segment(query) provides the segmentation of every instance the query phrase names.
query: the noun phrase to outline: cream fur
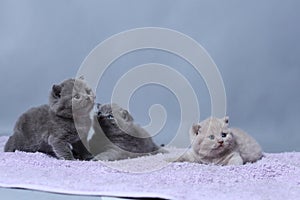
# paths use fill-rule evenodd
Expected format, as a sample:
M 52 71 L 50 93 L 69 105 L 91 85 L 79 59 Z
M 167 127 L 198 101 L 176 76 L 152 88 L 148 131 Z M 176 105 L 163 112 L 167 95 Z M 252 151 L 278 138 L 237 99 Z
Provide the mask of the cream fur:
M 183 162 L 194 162 L 206 164 L 229 165 L 239 165 L 243 164 L 247 162 L 254 162 L 258 160 L 263 156 L 261 147 L 252 137 L 240 129 L 234 128 L 230 128 L 228 125 L 228 117 L 222 118 L 222 119 L 211 117 L 199 123 L 193 125 L 190 129 L 189 134 L 191 142 L 191 149 L 176 161 Z

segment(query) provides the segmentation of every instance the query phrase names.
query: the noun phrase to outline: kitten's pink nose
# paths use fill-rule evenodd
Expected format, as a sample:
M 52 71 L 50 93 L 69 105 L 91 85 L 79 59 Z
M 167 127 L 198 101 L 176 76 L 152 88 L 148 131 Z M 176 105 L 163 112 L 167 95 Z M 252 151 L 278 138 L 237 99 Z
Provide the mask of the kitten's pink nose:
M 225 142 L 223 140 L 219 140 L 218 142 L 219 144 L 223 144 Z

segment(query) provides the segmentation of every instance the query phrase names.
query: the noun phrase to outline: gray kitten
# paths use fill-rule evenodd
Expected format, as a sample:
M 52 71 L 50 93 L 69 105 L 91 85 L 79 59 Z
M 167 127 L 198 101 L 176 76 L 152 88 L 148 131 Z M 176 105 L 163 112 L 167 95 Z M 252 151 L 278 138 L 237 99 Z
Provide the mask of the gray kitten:
M 228 127 L 228 117 L 221 119 L 212 117 L 205 120 L 199 123 L 193 125 L 190 130 L 191 149 L 185 154 L 176 161 L 186 162 L 194 162 L 208 164 L 210 163 L 220 165 L 240 165 L 249 162 L 254 162 L 262 158 L 263 154 L 260 145 L 249 135 L 240 129 Z
M 133 118 L 128 111 L 122 108 L 116 104 L 106 104 L 104 105 L 98 105 L 98 110 L 94 117 L 94 123 L 93 125 L 95 133 L 89 142 L 90 149 L 93 154 L 97 155 L 93 160 L 118 160 L 123 159 L 132 158 L 144 155 L 160 153 L 166 153 L 167 151 L 157 146 L 152 140 L 148 132 L 135 123 Z
M 91 125 L 91 120 L 89 114 L 93 107 L 95 97 L 89 86 L 81 79 L 68 79 L 57 85 L 53 85 L 49 98 L 49 103 L 50 104 L 32 108 L 20 116 L 15 125 L 14 129 L 14 133 L 7 142 L 4 149 L 5 152 L 13 152 L 17 150 L 29 152 L 42 152 L 60 159 L 73 160 L 75 159 L 86 160 L 92 159 L 92 155 L 87 150 L 81 140 L 86 140 L 87 135 Z

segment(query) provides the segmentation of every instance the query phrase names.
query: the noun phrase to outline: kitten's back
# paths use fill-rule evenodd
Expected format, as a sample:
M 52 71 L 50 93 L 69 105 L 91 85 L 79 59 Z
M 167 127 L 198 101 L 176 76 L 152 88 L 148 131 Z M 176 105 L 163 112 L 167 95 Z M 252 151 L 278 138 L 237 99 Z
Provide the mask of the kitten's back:
M 43 105 L 41 106 L 32 108 L 27 111 L 20 116 L 15 125 L 14 130 L 14 134 L 10 137 L 5 146 L 4 151 L 7 152 L 13 152 L 16 150 L 33 152 L 38 150 L 39 148 L 38 141 L 35 140 L 38 140 L 36 139 L 41 137 L 41 135 L 36 135 L 39 134 L 43 134 L 44 130 L 44 126 L 47 122 L 48 117 L 48 112 L 49 106 L 47 105 Z
M 261 146 L 257 143 L 255 139 L 249 135 L 244 131 L 238 128 L 230 128 L 235 139 L 241 156 L 243 159 L 244 163 L 249 162 L 254 162 L 258 160 L 263 156 Z

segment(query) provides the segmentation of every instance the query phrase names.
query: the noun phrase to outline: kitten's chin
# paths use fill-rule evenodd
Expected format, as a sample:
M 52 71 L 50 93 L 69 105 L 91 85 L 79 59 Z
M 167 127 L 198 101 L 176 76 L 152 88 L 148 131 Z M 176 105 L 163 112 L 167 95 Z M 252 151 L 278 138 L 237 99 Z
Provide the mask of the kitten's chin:
M 80 116 L 85 115 L 89 115 L 92 110 L 93 106 L 93 104 L 89 105 L 88 105 L 80 107 L 73 106 L 72 111 L 73 111 L 73 115 Z
M 225 147 L 222 143 L 222 145 L 218 145 L 213 148 L 214 150 L 219 151 L 224 151 L 222 150 L 226 149 L 226 145 Z
M 73 109 L 73 115 L 72 113 L 73 117 L 77 117 L 90 116 L 90 112 L 89 111 L 81 110 L 76 110 L 74 111 Z
M 228 152 L 230 149 L 229 147 L 224 145 L 222 145 L 218 146 L 215 150 L 214 148 L 214 152 L 218 155 L 222 155 Z

